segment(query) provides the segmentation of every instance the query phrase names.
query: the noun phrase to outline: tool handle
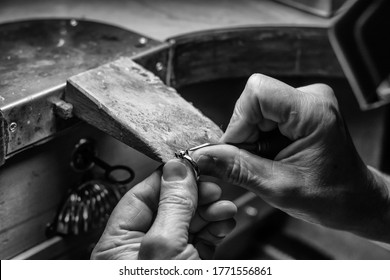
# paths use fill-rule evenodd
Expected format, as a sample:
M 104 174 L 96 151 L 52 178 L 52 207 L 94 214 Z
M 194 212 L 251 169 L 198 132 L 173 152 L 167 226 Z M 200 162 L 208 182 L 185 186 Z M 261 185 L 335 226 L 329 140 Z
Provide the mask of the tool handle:
M 254 154 L 270 159 L 274 159 L 278 153 L 292 143 L 290 139 L 280 133 L 279 130 L 274 130 L 274 131 L 262 133 L 261 140 L 255 143 L 226 143 L 235 146 L 240 149 L 243 149 Z

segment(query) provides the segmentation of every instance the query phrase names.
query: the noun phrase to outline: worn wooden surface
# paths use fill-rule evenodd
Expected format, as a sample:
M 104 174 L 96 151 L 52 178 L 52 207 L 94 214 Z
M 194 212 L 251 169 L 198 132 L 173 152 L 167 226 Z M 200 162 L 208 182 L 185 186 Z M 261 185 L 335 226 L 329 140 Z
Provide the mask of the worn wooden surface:
M 78 117 L 143 153 L 153 159 L 164 162 L 174 157 L 175 152 L 209 142 L 217 142 L 222 134 L 222 130 L 198 110 L 185 100 L 172 88 L 168 87 L 156 76 L 128 58 L 123 58 L 70 78 L 66 88 L 65 100 L 74 106 L 74 114 Z

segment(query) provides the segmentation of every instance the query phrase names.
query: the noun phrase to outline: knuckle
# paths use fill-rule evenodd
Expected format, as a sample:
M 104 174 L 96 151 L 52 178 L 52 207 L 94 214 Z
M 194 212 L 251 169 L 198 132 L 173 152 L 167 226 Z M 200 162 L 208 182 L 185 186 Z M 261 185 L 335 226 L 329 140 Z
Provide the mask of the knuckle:
M 257 73 L 252 74 L 249 78 L 248 77 L 247 85 L 252 86 L 258 86 L 260 84 L 264 77 L 264 75 Z
M 316 94 L 309 95 L 309 106 L 307 107 L 310 112 L 311 118 L 315 121 L 316 124 L 320 124 L 324 128 L 331 127 L 335 124 L 340 122 L 341 116 L 339 112 L 338 103 L 333 91 L 332 88 L 327 85 L 323 84 L 318 84 Z
M 337 124 L 341 124 L 341 116 L 338 108 L 337 103 L 335 103 L 330 100 L 323 100 L 321 105 L 322 113 L 322 117 L 321 122 L 324 127 L 330 128 Z
M 333 90 L 331 87 L 325 84 L 317 84 L 317 98 L 315 99 L 318 107 L 322 106 L 322 111 L 330 111 L 334 112 L 335 110 L 338 111 L 338 103 Z
M 190 212 L 195 214 L 196 206 L 197 208 L 196 202 L 189 197 L 188 197 L 183 193 L 175 193 L 166 196 L 162 198 L 161 199 L 159 203 L 159 207 L 165 207 L 168 209 L 177 209 Z
M 246 163 L 242 158 L 241 154 L 242 152 L 240 149 L 235 156 L 232 162 L 226 170 L 226 178 L 235 185 L 242 186 L 247 186 L 251 180 L 251 172 Z
M 261 94 L 262 91 L 258 90 L 261 88 L 265 78 L 267 77 L 263 75 L 258 73 L 254 73 L 256 74 L 252 74 L 249 78 L 246 85 L 246 89 L 245 93 L 251 96 L 255 96 Z
M 319 93 L 320 91 L 321 93 L 324 97 L 329 99 L 332 100 L 335 98 L 334 92 L 332 88 L 328 85 L 321 83 L 317 85 L 319 89 Z
M 230 122 L 230 123 L 234 123 L 239 120 L 243 118 L 245 114 L 243 112 L 242 106 L 241 99 L 238 99 L 238 100 L 235 105 L 232 116 Z

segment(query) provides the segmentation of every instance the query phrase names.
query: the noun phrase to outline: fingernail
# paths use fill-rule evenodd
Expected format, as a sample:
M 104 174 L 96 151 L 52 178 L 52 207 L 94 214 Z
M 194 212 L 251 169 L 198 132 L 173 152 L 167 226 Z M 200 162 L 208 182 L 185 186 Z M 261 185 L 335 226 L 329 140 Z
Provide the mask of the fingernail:
M 163 170 L 163 179 L 166 181 L 179 181 L 184 180 L 187 176 L 187 170 L 186 166 L 182 163 L 178 161 L 170 161 L 164 165 Z

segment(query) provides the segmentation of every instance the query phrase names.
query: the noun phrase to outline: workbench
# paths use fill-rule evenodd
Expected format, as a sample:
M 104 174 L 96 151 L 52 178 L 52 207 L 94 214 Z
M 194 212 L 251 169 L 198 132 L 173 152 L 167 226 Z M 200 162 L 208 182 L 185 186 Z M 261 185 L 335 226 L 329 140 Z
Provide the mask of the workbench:
M 226 126 L 236 99 L 239 95 L 246 80 L 253 71 L 259 71 L 298 86 L 309 83 L 325 82 L 334 87 L 340 106 L 360 155 L 366 163 L 378 168 L 384 168 L 383 156 L 386 152 L 384 144 L 387 127 L 388 106 L 362 112 L 327 39 L 327 30 L 331 24 L 331 19 L 321 18 L 268 0 L 217 1 L 197 0 L 183 1 L 177 0 L 155 1 L 150 0 L 124 1 L 35 0 L 0 1 L 0 24 L 39 19 L 103 23 L 135 32 L 141 38 L 148 38 L 148 48 L 161 46 L 169 57 L 174 50 L 172 65 L 174 75 L 164 80 L 217 123 Z M 134 169 L 136 177 L 129 187 L 140 181 L 153 171 L 159 164 L 93 127 L 82 122 L 63 126 L 57 123 L 49 126 L 47 133 L 29 135 L 27 144 L 19 149 L 18 143 L 14 144 L 15 151 L 0 168 L 0 258 L 84 258 L 100 234 L 98 231 L 89 236 L 73 237 L 47 236 L 45 227 L 52 221 L 63 198 L 70 186 L 81 183 L 83 176 L 74 172 L 69 165 L 69 158 L 75 144 L 81 138 L 95 138 L 100 157 L 113 164 L 126 164 Z M 283 226 L 275 236 L 282 239 L 286 237 L 299 241 L 323 253 L 322 257 L 341 259 L 380 258 L 390 258 L 390 253 L 368 241 L 352 235 L 308 224 L 277 214 L 277 218 Z M 240 249 L 231 250 L 237 255 L 228 255 L 226 247 L 222 246 L 217 257 L 237 257 L 249 242 L 258 244 L 259 252 L 251 254 L 258 257 L 283 258 L 267 248 L 275 248 L 276 237 L 267 245 L 259 241 L 253 233 L 263 236 L 250 225 L 266 225 L 266 214 L 273 212 L 267 204 L 242 191 L 225 185 L 225 197 L 234 200 L 242 207 L 238 218 L 243 221 L 238 227 L 242 234 L 248 234 L 248 242 Z M 36 83 L 23 88 L 20 84 L 7 85 L 7 92 L 1 92 L 0 109 L 9 117 L 10 108 L 42 91 Z M 67 78 L 59 65 L 53 65 L 58 67 L 56 76 L 48 82 L 60 96 Z M 241 43 L 245 45 L 252 42 L 258 44 L 247 53 L 234 51 Z M 91 65 L 69 70 L 72 75 L 98 65 Z M 309 43 L 319 47 L 318 52 L 305 46 Z M 15 87 L 18 97 L 11 96 L 10 87 Z M 239 241 L 241 235 L 236 235 L 233 239 Z M 240 40 L 237 34 L 245 34 Z M 298 37 L 301 43 L 295 44 Z M 156 65 L 157 59 L 151 65 Z

